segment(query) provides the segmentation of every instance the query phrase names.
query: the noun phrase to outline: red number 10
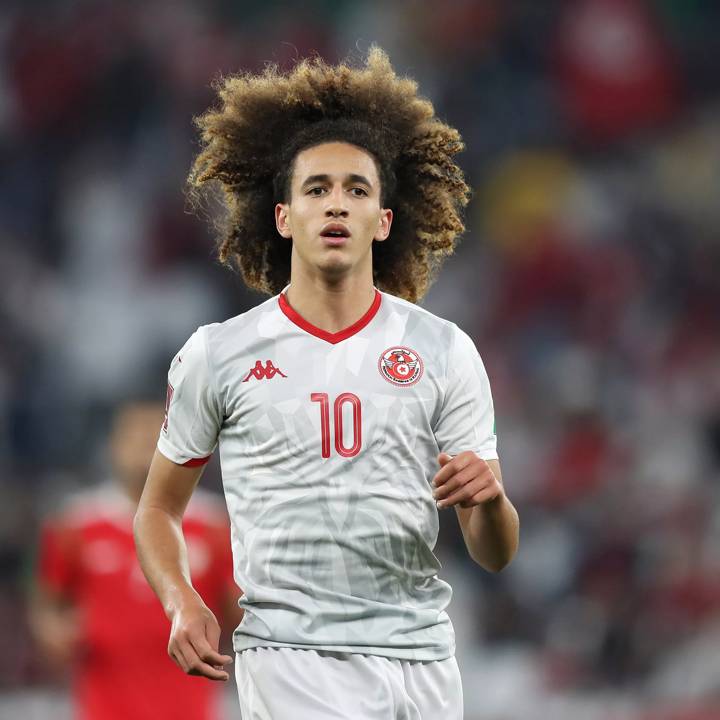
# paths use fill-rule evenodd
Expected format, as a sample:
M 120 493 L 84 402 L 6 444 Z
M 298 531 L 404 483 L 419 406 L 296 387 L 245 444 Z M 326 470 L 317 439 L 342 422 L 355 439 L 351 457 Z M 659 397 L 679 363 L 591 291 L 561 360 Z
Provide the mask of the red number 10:
M 338 454 L 343 457 L 351 457 L 357 455 L 361 448 L 361 406 L 360 399 L 352 393 L 343 393 L 334 400 L 334 414 L 335 448 Z M 330 458 L 330 423 L 329 398 L 327 393 L 312 393 L 310 397 L 311 401 L 320 403 L 321 435 L 321 454 L 323 458 Z M 353 412 L 353 444 L 349 447 L 345 447 L 343 439 L 343 418 L 342 411 L 344 403 L 351 403 Z

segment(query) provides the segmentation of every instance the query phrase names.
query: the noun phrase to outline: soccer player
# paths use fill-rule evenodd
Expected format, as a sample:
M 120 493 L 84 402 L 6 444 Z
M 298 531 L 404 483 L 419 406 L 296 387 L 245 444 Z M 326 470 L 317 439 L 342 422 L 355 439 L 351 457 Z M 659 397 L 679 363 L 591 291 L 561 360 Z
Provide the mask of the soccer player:
M 398 78 L 383 51 L 373 47 L 363 67 L 331 66 L 318 59 L 303 61 L 287 74 L 270 65 L 260 74 L 228 77 L 220 87 L 220 102 L 198 120 L 204 142 L 189 178 L 191 189 L 220 188 L 227 206 L 226 223 L 219 241 L 219 258 L 240 268 L 246 284 L 273 297 L 226 322 L 199 327 L 170 365 L 167 416 L 134 524 L 141 564 L 172 622 L 169 654 L 185 672 L 226 681 L 231 657 L 217 652 L 218 624 L 190 580 L 180 521 L 203 466 L 219 442 L 224 488 L 231 521 L 236 582 L 242 587 L 243 620 L 233 635 L 242 720 L 279 720 L 307 718 L 456 720 L 462 716 L 462 691 L 448 606 L 452 588 L 437 575 L 441 565 L 433 553 L 438 531 L 438 507 L 454 507 L 471 557 L 484 568 L 497 572 L 511 560 L 518 545 L 518 517 L 504 490 L 496 447 L 493 406 L 487 375 L 472 340 L 455 325 L 418 307 L 436 266 L 454 247 L 469 189 L 452 157 L 463 147 L 457 131 L 440 122 L 411 79 Z
M 71 498 L 66 506 L 46 521 L 41 534 L 38 574 L 31 604 L 31 626 L 44 659 L 59 671 L 72 670 L 76 716 L 82 720 L 217 720 L 218 696 L 211 685 L 182 675 L 167 660 L 167 621 L 138 565 L 132 534 L 133 519 L 163 418 L 163 406 L 159 402 L 131 401 L 120 407 L 114 416 L 110 442 L 113 479 Z M 233 580 L 229 527 L 223 504 L 208 493 L 197 493 L 189 507 L 183 525 L 193 582 L 211 607 L 235 623 L 242 617 L 237 602 L 240 592 Z

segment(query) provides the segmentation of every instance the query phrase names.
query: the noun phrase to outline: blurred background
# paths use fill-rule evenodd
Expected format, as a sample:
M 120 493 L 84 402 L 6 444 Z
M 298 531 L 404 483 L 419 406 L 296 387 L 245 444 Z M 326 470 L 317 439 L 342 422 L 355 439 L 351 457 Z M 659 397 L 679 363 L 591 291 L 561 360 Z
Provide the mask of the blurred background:
M 422 305 L 462 326 L 475 340 L 492 380 L 505 485 L 521 516 L 521 549 L 511 567 L 494 577 L 468 559 L 454 513 L 445 511 L 436 553 L 455 592 L 449 611 L 456 628 L 467 720 L 708 720 L 720 717 L 720 42 L 720 4 L 705 0 L 502 0 L 257 2 L 150 0 L 144 2 L 5 0 L 0 8 L 0 633 L 0 717 L 66 717 L 70 703 L 64 684 L 49 675 L 28 631 L 27 601 L 41 521 L 65 496 L 107 477 L 107 419 L 113 406 L 132 394 L 154 392 L 162 399 L 169 360 L 199 324 L 224 320 L 263 300 L 215 262 L 208 226 L 186 212 L 182 186 L 198 143 L 190 120 L 214 99 L 209 83 L 221 73 L 259 69 L 269 60 L 286 68 L 314 51 L 329 61 L 363 55 L 374 41 L 387 50 L 398 72 L 414 76 L 442 119 L 459 128 L 468 147 L 460 159 L 475 194 L 467 213 L 467 234 Z M 227 718 L 238 716 L 234 688 L 227 690 Z M 217 466 L 202 481 L 209 490 L 220 490 Z

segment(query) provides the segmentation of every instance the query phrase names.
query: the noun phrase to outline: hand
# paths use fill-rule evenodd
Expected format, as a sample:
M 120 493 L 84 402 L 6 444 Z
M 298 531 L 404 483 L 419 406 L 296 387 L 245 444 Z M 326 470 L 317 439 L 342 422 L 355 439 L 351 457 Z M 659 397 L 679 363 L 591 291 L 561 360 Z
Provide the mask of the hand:
M 76 608 L 72 607 L 61 608 L 47 604 L 42 609 L 35 612 L 34 617 L 34 628 L 38 643 L 42 650 L 44 658 L 50 666 L 59 669 L 67 668 L 77 657 L 82 650 L 84 637 L 80 615 Z
M 472 451 L 466 451 L 452 457 L 446 453 L 440 453 L 437 458 L 441 468 L 434 478 L 432 483 L 436 488 L 433 492 L 433 496 L 438 502 L 438 507 L 444 508 L 456 505 L 467 508 L 491 502 L 502 496 L 504 491 L 502 486 L 486 462 L 480 458 Z
M 172 619 L 172 626 L 168 648 L 168 653 L 175 663 L 187 674 L 200 676 L 219 681 L 227 681 L 230 675 L 222 668 L 233 661 L 230 656 L 219 654 L 218 649 L 220 634 L 220 628 L 214 615 L 202 602 L 199 601 L 188 606 L 184 606 L 176 611 Z

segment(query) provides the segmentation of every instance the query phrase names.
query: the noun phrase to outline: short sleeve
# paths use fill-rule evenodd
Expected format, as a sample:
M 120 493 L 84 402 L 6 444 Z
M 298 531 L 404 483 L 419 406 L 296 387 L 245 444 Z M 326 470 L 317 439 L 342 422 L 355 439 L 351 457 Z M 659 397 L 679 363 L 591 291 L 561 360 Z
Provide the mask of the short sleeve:
M 166 457 L 179 465 L 194 466 L 205 464 L 210 458 L 216 445 L 222 421 L 222 413 L 215 389 L 206 346 L 206 327 L 202 326 L 194 333 L 173 359 L 169 370 L 165 418 L 158 442 L 158 449 Z
M 447 385 L 440 413 L 434 429 L 435 437 L 440 451 L 453 456 L 463 451 L 472 450 L 483 459 L 498 459 L 493 402 L 488 377 L 483 363 L 471 338 L 456 326 L 453 326 L 454 338 L 448 359 L 447 374 Z

